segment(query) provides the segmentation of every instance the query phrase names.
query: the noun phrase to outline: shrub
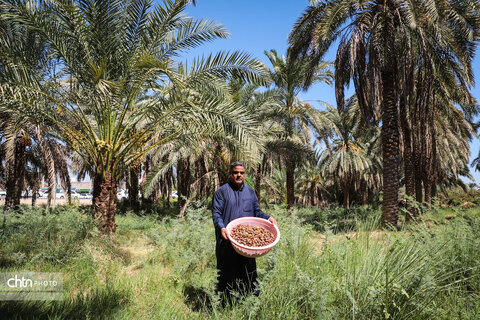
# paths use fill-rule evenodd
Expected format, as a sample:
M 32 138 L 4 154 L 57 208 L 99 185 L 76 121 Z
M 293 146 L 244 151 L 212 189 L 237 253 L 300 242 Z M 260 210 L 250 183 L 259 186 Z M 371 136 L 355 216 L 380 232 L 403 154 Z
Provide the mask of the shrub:
M 5 224 L 0 230 L 0 264 L 1 267 L 15 266 L 23 266 L 27 264 L 36 264 L 44 262 L 63 263 L 75 254 L 80 248 L 90 231 L 95 228 L 89 216 L 75 208 L 71 207 L 61 209 L 56 209 L 51 213 L 44 215 L 44 211 L 40 209 L 24 209 L 19 213 L 5 213 Z

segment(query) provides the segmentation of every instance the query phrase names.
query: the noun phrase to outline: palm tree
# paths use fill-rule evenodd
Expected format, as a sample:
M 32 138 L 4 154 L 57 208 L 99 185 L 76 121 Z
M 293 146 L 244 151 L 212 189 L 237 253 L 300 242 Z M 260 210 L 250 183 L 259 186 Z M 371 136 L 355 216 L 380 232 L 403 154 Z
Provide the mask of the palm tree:
M 4 210 L 16 210 L 19 208 L 21 195 L 25 185 L 26 164 L 26 147 L 31 143 L 31 139 L 24 135 L 23 129 L 18 131 L 13 131 L 12 135 L 6 139 L 5 145 L 6 163 L 6 188 L 7 194 L 6 194 Z
M 154 6 L 150 0 L 126 1 L 70 2 L 58 1 L 27 3 L 20 1 L 7 6 L 9 14 L 38 32 L 48 43 L 53 53 L 53 61 L 59 61 L 57 68 L 62 72 L 54 75 L 61 78 L 60 86 L 55 76 L 47 82 L 50 90 L 55 88 L 55 94 L 45 95 L 45 83 L 40 91 L 45 98 L 42 104 L 32 102 L 30 110 L 45 117 L 56 124 L 57 132 L 84 161 L 94 173 L 93 216 L 102 231 L 115 232 L 116 192 L 119 177 L 134 163 L 142 160 L 147 153 L 204 120 L 199 112 L 201 108 L 191 103 L 182 103 L 181 97 L 174 96 L 184 85 L 180 70 L 184 67 L 173 59 L 181 52 L 217 37 L 226 37 L 226 30 L 221 26 L 206 20 L 197 21 L 182 14 L 189 1 L 166 1 L 163 6 Z M 255 79 L 261 70 L 261 64 L 244 53 L 234 52 L 213 55 L 193 61 L 194 75 L 199 84 L 213 77 L 238 76 L 248 80 Z M 171 83 L 170 96 L 159 99 L 154 103 L 142 104 L 140 98 L 148 94 L 151 87 L 161 84 Z
M 59 177 L 62 188 L 67 191 L 69 202 L 71 199 L 71 186 L 68 165 L 68 159 L 69 151 L 47 127 L 32 123 L 29 120 L 18 116 L 16 117 L 10 112 L 9 123 L 0 129 L 3 133 L 4 141 L 1 145 L 7 169 L 8 175 L 6 183 L 9 188 L 6 204 L 3 210 L 18 209 L 20 202 L 21 193 L 29 187 L 32 191 L 32 205 L 35 205 L 35 196 L 40 187 L 40 183 L 42 179 L 46 180 L 49 189 L 46 207 L 47 211 L 50 207 L 55 207 L 55 196 L 57 176 Z M 14 163 L 11 167 L 9 162 Z M 15 118 L 17 123 L 13 122 Z
M 282 204 L 286 202 L 287 195 L 286 184 L 286 177 L 285 170 L 281 170 L 281 168 L 277 168 L 272 164 L 269 174 L 264 177 L 263 181 L 266 186 L 265 191 L 266 198 L 270 199 L 275 204 Z
M 30 83 L 41 78 L 47 67 L 48 48 L 45 41 L 25 25 L 16 21 L 10 20 L 1 14 L 0 19 L 0 89 L 5 89 L 0 96 L 0 116 L 2 120 L 0 127 L 5 139 L 3 144 L 4 158 L 6 166 L 5 175 L 7 193 L 4 210 L 17 209 L 20 203 L 21 194 L 25 186 L 26 168 L 27 164 L 26 149 L 32 145 L 31 136 L 35 134 L 32 129 L 41 124 L 41 119 L 28 119 L 23 113 L 10 109 L 19 103 L 16 98 L 17 96 L 30 97 L 30 93 L 21 91 L 10 85 L 21 81 Z M 0 12 L 6 12 L 4 5 L 0 3 Z
M 6 164 L 8 174 L 6 183 L 9 188 L 8 196 L 4 210 L 17 209 L 20 203 L 21 193 L 29 187 L 32 191 L 33 196 L 39 190 L 41 180 L 44 179 L 47 183 L 49 192 L 47 200 L 46 209 L 55 206 L 55 196 L 57 176 L 59 177 L 62 188 L 67 191 L 69 202 L 71 199 L 71 186 L 68 166 L 69 150 L 53 133 L 48 126 L 33 123 L 28 119 L 12 112 L 8 110 L 1 110 L 9 114 L 9 122 L 4 125 L 0 126 L 0 131 L 4 137 L 4 141 L 1 145 L 3 159 Z M 35 204 L 35 195 L 32 198 L 32 204 Z M 9 162 L 14 165 L 10 166 Z
M 191 197 L 208 196 L 212 176 L 217 187 L 228 180 L 229 165 L 233 160 L 240 158 L 248 163 L 253 164 L 257 162 L 255 156 L 263 143 L 261 137 L 260 127 L 261 123 L 253 116 L 256 112 L 250 104 L 245 104 L 246 92 L 251 93 L 251 89 L 239 89 L 244 87 L 249 88 L 257 88 L 258 84 L 247 84 L 243 81 L 233 80 L 228 83 L 223 79 L 209 82 L 210 90 L 199 88 L 193 83 L 186 86 L 182 92 L 175 92 L 184 96 L 183 101 L 190 103 L 194 101 L 203 107 L 203 114 L 212 113 L 230 115 L 229 117 L 216 117 L 204 122 L 208 124 L 208 130 L 194 130 L 165 145 L 154 154 L 153 158 L 161 161 L 154 161 L 154 165 L 148 177 L 145 190 L 147 195 L 153 192 L 155 184 L 159 182 L 170 169 L 175 165 L 177 174 L 177 189 L 179 197 L 178 203 L 182 214 L 186 205 Z
M 246 154 L 246 157 L 242 156 L 245 161 L 250 164 L 251 172 L 255 178 L 254 187 L 259 203 L 262 199 L 261 193 L 262 179 L 266 172 L 266 164 L 278 150 L 273 150 L 272 147 L 278 137 L 278 132 L 282 130 L 281 126 L 270 118 L 272 108 L 280 108 L 281 92 L 276 89 L 258 90 L 261 88 L 260 84 L 251 84 L 247 85 L 241 82 L 230 83 L 232 88 L 232 92 L 236 105 L 240 108 L 247 111 L 257 122 L 260 135 L 264 138 L 256 140 L 257 147 Z
M 270 78 L 276 89 L 279 91 L 281 103 L 277 107 L 273 107 L 268 117 L 282 125 L 283 130 L 277 138 L 276 146 L 276 150 L 282 153 L 285 163 L 286 175 L 287 207 L 290 208 L 294 205 L 295 199 L 295 170 L 297 163 L 306 155 L 302 151 L 309 148 L 310 143 L 309 138 L 311 129 L 320 135 L 324 129 L 319 111 L 312 107 L 307 103 L 301 103 L 297 97 L 300 92 L 305 89 L 312 83 L 319 82 L 323 82 L 328 84 L 332 84 L 332 73 L 328 70 L 329 64 L 318 61 L 313 65 L 308 60 L 293 60 L 290 55 L 290 50 L 286 56 L 279 56 L 275 50 L 264 52 L 272 65 L 273 69 L 269 71 Z M 303 141 L 294 139 L 299 134 L 307 139 Z M 311 77 L 307 78 L 308 73 Z
M 331 195 L 328 189 L 328 184 L 330 180 L 330 177 L 323 175 L 317 167 L 316 165 L 320 157 L 320 153 L 316 153 L 314 166 L 310 163 L 305 164 L 299 174 L 297 182 L 299 193 L 299 202 L 304 206 L 313 206 L 322 207 L 327 205 L 331 197 Z
M 435 171 L 433 184 L 431 188 L 432 192 L 430 197 L 435 197 L 437 186 L 443 191 L 448 187 L 456 186 L 461 184 L 460 176 L 470 177 L 468 166 L 470 151 L 470 147 L 469 143 L 475 134 L 475 125 L 472 120 L 476 110 L 478 110 L 478 104 L 475 103 L 475 99 L 471 100 L 472 104 L 455 98 L 455 95 L 442 96 L 437 93 L 438 102 L 435 115 L 436 149 L 435 147 L 434 164 Z M 466 96 L 465 92 L 462 90 L 461 96 Z M 428 195 L 426 191 L 426 202 L 428 199 Z M 456 108 L 460 105 L 460 109 Z
M 404 150 L 403 154 L 405 170 L 405 189 L 406 195 L 413 198 L 418 202 L 424 201 L 430 204 L 437 191 L 437 186 L 444 184 L 446 179 L 450 181 L 446 184 L 457 183 L 459 174 L 468 163 L 469 143 L 474 132 L 472 118 L 478 111 L 478 105 L 472 96 L 467 85 L 469 76 L 460 69 L 451 67 L 447 59 L 434 57 L 427 63 L 422 61 L 420 66 L 412 66 L 407 63 L 409 72 L 407 89 L 409 93 L 406 98 L 400 101 L 400 109 Z M 407 211 L 413 216 L 417 215 L 416 209 L 407 202 Z M 449 160 L 454 155 L 458 155 L 453 162 Z
M 378 186 L 380 179 L 378 172 L 378 159 L 372 152 L 372 148 L 377 140 L 375 135 L 369 135 L 366 129 L 362 127 L 364 124 L 358 116 L 359 110 L 357 101 L 355 97 L 347 100 L 346 107 L 343 112 L 339 113 L 336 109 L 330 108 L 326 111 L 326 116 L 330 120 L 335 133 L 328 149 L 322 152 L 318 164 L 321 175 L 334 182 L 343 194 L 343 205 L 349 209 L 352 193 L 361 192 L 365 194 L 367 187 Z
M 413 2 L 376 1 L 367 3 L 354 0 L 327 0 L 323 1 L 313 1 L 296 23 L 290 37 L 290 41 L 293 59 L 302 56 L 310 56 L 313 65 L 320 60 L 328 49 L 336 40 L 340 40 L 335 63 L 335 77 L 337 102 L 341 112 L 343 104 L 343 88 L 353 80 L 359 103 L 365 120 L 382 117 L 383 186 L 382 224 L 396 226 L 398 218 L 399 160 L 399 144 L 400 140 L 398 112 L 399 102 L 409 93 L 400 84 L 407 81 L 400 81 L 405 68 L 403 57 L 423 57 L 423 62 L 429 62 L 436 55 L 450 58 L 448 64 L 454 70 L 456 65 L 461 65 L 466 75 L 471 75 L 471 62 L 475 46 L 474 40 L 478 39 L 480 29 L 478 15 L 479 1 L 469 2 L 468 6 L 458 2 L 450 1 L 439 3 L 433 1 Z

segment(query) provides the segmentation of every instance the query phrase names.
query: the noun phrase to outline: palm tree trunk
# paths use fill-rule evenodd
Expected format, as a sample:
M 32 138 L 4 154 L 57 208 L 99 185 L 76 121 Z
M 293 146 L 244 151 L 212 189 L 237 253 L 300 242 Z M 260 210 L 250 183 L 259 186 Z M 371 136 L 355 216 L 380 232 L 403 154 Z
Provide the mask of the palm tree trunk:
M 208 170 L 206 162 L 203 156 L 200 156 L 195 162 L 195 181 L 197 181 L 198 185 L 196 195 L 196 199 L 199 199 L 206 198 L 208 195 L 210 181 L 209 179 L 209 175 L 207 174 Z
M 415 177 L 415 169 L 414 164 L 413 153 L 410 146 L 405 146 L 404 155 L 405 184 L 405 191 L 406 195 L 410 197 L 411 199 L 415 199 L 416 194 Z M 407 220 L 411 220 L 412 218 L 417 216 L 418 214 L 415 208 L 411 205 L 411 200 L 407 200 L 406 206 L 407 214 Z
M 137 208 L 139 204 L 138 200 L 139 188 L 139 168 L 137 167 L 131 167 L 130 170 L 130 179 L 128 185 L 127 183 L 128 193 L 128 200 L 130 207 L 135 208 Z
M 172 189 L 174 186 L 173 168 L 169 168 L 166 174 L 165 179 L 166 177 L 167 191 L 167 204 L 169 208 L 170 206 L 170 196 L 172 193 Z
M 221 185 L 220 184 L 220 180 L 218 170 L 214 176 L 214 187 L 216 191 Z
M 427 65 L 419 75 L 417 93 L 418 96 L 417 111 L 418 134 L 417 139 L 417 148 L 415 157 L 416 173 L 416 202 L 423 203 L 426 199 L 426 197 L 430 197 L 429 192 L 430 184 L 427 169 L 431 152 L 431 148 L 430 143 L 431 139 L 428 120 L 430 105 L 432 103 L 431 99 L 433 92 L 431 83 L 433 80 L 431 76 L 432 70 Z
M 434 121 L 435 105 L 433 88 L 430 86 L 430 103 L 427 104 L 426 117 L 426 124 L 425 147 L 425 174 L 424 178 L 425 197 L 425 201 L 428 205 L 432 203 L 432 197 L 435 172 L 434 173 L 434 168 L 435 160 L 434 162 L 435 152 L 435 127 Z
M 262 175 L 262 165 L 260 164 L 257 165 L 255 180 L 255 192 L 258 199 L 258 203 L 260 203 L 261 199 L 261 194 L 260 194 Z
M 317 197 L 317 188 L 315 183 L 311 183 L 311 184 L 309 192 L 310 200 L 309 198 L 310 206 L 312 207 L 316 205 Z
M 425 202 L 428 208 L 428 204 L 431 204 L 432 200 L 432 182 L 430 178 L 426 178 L 424 181 L 424 186 Z
M 404 163 L 405 185 L 405 191 L 406 195 L 412 199 L 415 197 L 415 170 L 413 152 L 412 136 L 411 132 L 410 125 L 407 119 L 407 115 L 408 111 L 406 106 L 402 105 L 400 109 L 401 121 L 401 125 L 403 134 L 404 148 Z M 406 219 L 407 221 L 412 220 L 413 217 L 417 216 L 416 209 L 412 205 L 408 199 L 406 203 L 406 208 L 407 212 Z
M 189 158 L 185 158 L 178 161 L 177 170 L 178 197 L 178 204 L 181 209 L 186 204 L 186 200 L 190 195 L 190 163 Z
M 368 203 L 368 194 L 367 183 L 364 178 L 360 182 L 360 190 L 362 202 L 362 205 L 367 205 Z
M 153 165 L 152 160 L 152 156 L 148 153 L 145 158 L 143 170 L 143 177 L 147 177 Z M 139 184 L 139 190 L 142 195 L 142 196 L 143 201 L 147 201 L 150 203 L 155 203 L 155 192 L 152 193 L 148 198 L 148 199 L 143 198 L 143 196 L 145 193 L 144 191 L 146 179 L 143 179 L 142 183 Z M 142 173 L 142 169 L 139 169 L 139 175 L 141 178 Z
M 395 100 L 395 89 L 394 73 L 395 67 L 391 66 L 382 72 L 383 89 L 382 96 L 382 128 L 381 132 L 383 159 L 383 195 L 381 225 L 385 227 L 390 225 L 396 227 L 398 220 L 398 200 L 399 178 L 398 166 L 399 160 L 399 143 L 398 120 L 397 106 Z
M 204 194 L 206 198 L 210 195 L 211 191 L 212 181 L 211 176 L 212 178 L 212 173 L 210 172 L 207 176 L 205 180 L 206 184 L 205 185 Z M 203 156 L 203 161 L 206 173 L 207 172 L 209 171 L 209 164 L 206 158 L 204 157 Z
M 32 190 L 32 200 L 31 204 L 32 208 L 35 208 L 37 199 L 37 191 L 39 190 Z
M 17 185 L 16 194 L 14 200 L 15 209 L 19 208 L 20 204 L 20 200 L 22 196 L 22 193 L 25 187 L 26 165 L 26 146 L 22 143 L 22 139 L 17 145 L 15 159 L 16 164 L 15 173 L 15 177 Z
M 55 163 L 53 155 L 52 150 L 49 145 L 44 138 L 41 130 L 38 125 L 35 129 L 35 134 L 39 143 L 40 150 L 45 160 L 45 164 L 47 171 L 47 177 L 46 177 L 48 189 L 46 209 L 47 210 L 51 208 L 55 208 L 56 203 L 56 187 L 57 189 L 56 172 Z
M 295 162 L 290 155 L 288 155 L 286 161 L 286 181 L 287 203 L 287 208 L 289 209 L 293 207 L 294 206 L 295 198 L 294 186 L 295 186 L 294 174 L 295 168 Z
M 17 186 L 16 181 L 13 177 L 15 176 L 15 159 L 12 159 L 6 162 L 6 183 L 5 181 L 6 193 L 5 202 L 3 210 L 6 211 L 15 209 L 14 200 L 14 195 L 16 194 L 16 190 Z
M 40 126 L 35 126 L 34 131 L 39 147 L 41 153 L 44 158 L 44 163 L 47 170 L 47 177 L 46 177 L 48 189 L 46 209 L 47 211 L 50 207 L 53 208 L 55 207 L 56 192 L 56 175 L 55 164 L 53 156 L 52 151 L 49 146 L 45 140 L 41 130 Z
M 413 154 L 413 158 L 415 173 L 414 172 L 415 186 L 415 201 L 418 203 L 422 203 L 423 199 L 423 195 L 422 178 L 423 174 L 422 167 L 423 169 L 422 160 L 423 139 L 422 130 L 422 123 L 424 122 L 423 115 L 424 108 L 423 107 L 421 94 L 417 94 L 417 97 L 415 103 L 412 114 L 414 118 L 413 122 L 414 124 L 412 127 L 413 134 L 412 138 L 413 142 L 412 148 Z M 417 92 L 421 92 L 423 86 L 424 81 L 418 81 L 418 85 Z M 421 214 L 421 212 L 417 212 L 417 214 Z
M 343 196 L 344 207 L 347 209 L 349 209 L 350 199 L 350 192 L 349 187 L 351 187 L 347 184 L 345 184 L 343 189 Z
M 422 174 L 421 156 L 420 154 L 421 150 L 419 144 L 418 146 L 418 141 L 414 145 L 413 152 L 414 150 L 414 155 L 415 177 L 415 200 L 418 204 L 423 202 L 423 195 L 422 178 L 423 172 Z
M 433 205 L 433 197 L 434 199 L 437 195 L 437 188 L 436 183 L 437 185 L 437 180 L 438 176 L 436 175 L 438 174 L 436 170 L 438 170 L 435 165 L 433 170 L 434 172 L 432 180 L 431 189 L 431 202 Z M 437 154 L 434 154 L 434 158 L 436 155 Z
M 96 174 L 94 183 L 93 214 L 93 218 L 97 223 L 100 230 L 109 234 L 116 231 L 115 214 L 116 214 L 117 198 L 116 196 L 118 184 L 110 172 L 106 172 L 104 177 L 100 174 Z
M 100 176 L 97 174 L 95 174 L 93 178 L 92 198 L 92 215 L 94 219 L 95 217 L 94 213 L 95 211 L 95 199 L 100 196 L 101 186 L 101 180 L 102 182 L 101 176 Z
M 6 196 L 4 210 L 18 210 L 20 203 L 21 194 L 23 190 L 24 185 L 25 173 L 26 159 L 25 152 L 25 147 L 18 138 L 15 143 L 14 150 L 14 158 L 10 161 L 7 162 Z
M 32 173 L 32 184 L 31 182 L 32 188 L 32 207 L 33 209 L 36 205 L 37 198 L 37 194 L 39 190 L 40 186 L 40 181 L 39 172 L 36 171 Z
M 172 192 L 171 191 L 171 187 L 169 184 L 166 189 L 166 201 L 164 195 L 162 195 L 162 202 L 164 203 L 164 207 L 166 207 L 170 208 L 170 196 Z M 155 188 L 155 199 L 154 203 L 158 203 L 158 196 L 160 188 L 159 189 L 158 183 Z
M 63 176 L 61 176 L 61 181 L 62 189 L 66 192 L 67 196 L 68 203 L 70 204 L 71 202 L 71 182 L 70 177 L 68 173 L 68 169 L 65 168 L 67 174 L 63 174 Z

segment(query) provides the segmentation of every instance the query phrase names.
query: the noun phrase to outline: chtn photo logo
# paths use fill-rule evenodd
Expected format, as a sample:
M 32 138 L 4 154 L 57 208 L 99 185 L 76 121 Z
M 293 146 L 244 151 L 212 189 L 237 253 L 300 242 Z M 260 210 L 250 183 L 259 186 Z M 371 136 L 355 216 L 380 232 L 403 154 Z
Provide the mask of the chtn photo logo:
M 63 300 L 63 273 L 20 271 L 14 272 L 0 272 L 0 301 L 27 300 Z
M 15 273 L 15 276 L 11 278 L 8 279 L 7 282 L 8 287 L 13 288 L 22 288 L 33 287 L 33 283 L 32 279 L 29 279 L 22 276 L 22 278 L 19 278 Z

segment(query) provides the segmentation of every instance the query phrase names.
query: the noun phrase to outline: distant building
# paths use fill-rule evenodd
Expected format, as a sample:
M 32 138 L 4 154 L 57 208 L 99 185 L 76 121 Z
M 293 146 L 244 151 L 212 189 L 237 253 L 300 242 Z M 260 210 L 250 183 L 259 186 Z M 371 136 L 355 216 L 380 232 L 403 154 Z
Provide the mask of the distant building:
M 93 185 L 92 181 L 85 181 L 81 182 L 72 182 L 71 184 L 72 188 L 79 189 L 93 189 Z

